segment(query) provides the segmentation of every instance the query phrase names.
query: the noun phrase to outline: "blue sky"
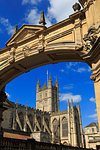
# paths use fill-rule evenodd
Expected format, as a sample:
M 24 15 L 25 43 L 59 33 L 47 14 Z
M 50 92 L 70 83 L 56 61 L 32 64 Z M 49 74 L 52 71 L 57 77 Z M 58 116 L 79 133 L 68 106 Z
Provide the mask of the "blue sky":
M 22 75 L 18 77 L 9 83 L 6 87 L 6 91 L 10 100 L 14 102 L 16 102 L 18 97 L 20 103 L 26 105 L 27 100 L 28 101 L 28 105 L 35 108 L 36 98 L 36 85 L 39 78 L 42 87 L 47 80 L 47 69 L 49 73 L 49 75 L 51 74 L 53 82 L 54 85 L 57 76 L 59 84 L 60 102 L 60 109 L 63 110 L 67 109 L 67 100 L 73 98 L 74 104 L 75 106 L 79 100 L 80 104 L 82 117 L 82 122 L 84 127 L 85 126 L 91 122 L 93 121 L 97 122 L 97 116 L 95 98 L 94 87 L 93 83 L 90 79 L 91 71 L 88 65 L 84 63 L 70 62 L 62 62 L 64 63 L 53 64 L 44 66 L 34 69 L 29 72 Z M 47 24 L 47 27 L 50 26 L 55 23 L 67 18 L 70 14 L 74 13 L 72 7 L 72 5 L 78 0 L 15 0 L 17 1 L 9 0 L 1 0 L 0 3 L 0 48 L 1 48 L 5 47 L 5 43 L 8 41 L 12 34 L 15 26 L 17 24 L 19 29 L 23 24 L 38 24 L 40 16 L 42 10 L 44 10 Z

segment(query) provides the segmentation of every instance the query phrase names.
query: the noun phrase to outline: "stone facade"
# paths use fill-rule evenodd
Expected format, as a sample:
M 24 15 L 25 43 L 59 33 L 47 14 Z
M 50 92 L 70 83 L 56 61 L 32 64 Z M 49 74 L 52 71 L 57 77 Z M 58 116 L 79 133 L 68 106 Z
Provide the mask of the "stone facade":
M 48 86 L 46 86 L 46 83 L 42 89 L 40 86 L 39 80 L 37 84 L 36 109 L 26 106 L 18 105 L 18 100 L 16 104 L 13 103 L 13 108 L 6 110 L 3 114 L 4 121 L 2 123 L 2 127 L 7 129 L 11 129 L 19 131 L 30 132 L 30 137 L 36 139 L 37 141 L 51 143 L 61 143 L 67 145 L 82 147 L 84 147 L 84 143 L 82 126 L 80 108 L 78 102 L 77 107 L 73 105 L 73 100 L 71 100 L 71 108 L 70 106 L 69 99 L 68 101 L 67 110 L 60 112 L 59 107 L 59 87 L 57 79 L 56 78 L 55 86 L 52 85 L 52 80 L 50 75 L 48 82 Z
M 18 76 L 35 68 L 41 66 L 48 64 L 52 64 L 55 63 L 68 61 L 83 62 L 87 63 L 91 68 L 92 72 L 91 78 L 94 82 L 96 102 L 99 127 L 100 129 L 100 0 L 78 0 L 81 5 L 82 5 L 82 9 L 80 11 L 80 7 L 79 4 L 77 4 L 73 5 L 74 13 L 64 20 L 47 28 L 45 25 L 44 15 L 43 11 L 42 13 L 40 21 L 40 25 L 23 25 L 19 30 L 16 25 L 15 28 L 14 33 L 11 37 L 6 43 L 6 47 L 2 48 L 0 51 L 0 93 L 4 89 L 7 83 L 8 83 Z
M 96 149 L 96 145 L 100 145 L 100 139 L 99 128 L 98 123 L 93 122 L 91 123 L 85 127 L 84 126 L 85 132 L 85 136 L 86 148 L 91 148 Z

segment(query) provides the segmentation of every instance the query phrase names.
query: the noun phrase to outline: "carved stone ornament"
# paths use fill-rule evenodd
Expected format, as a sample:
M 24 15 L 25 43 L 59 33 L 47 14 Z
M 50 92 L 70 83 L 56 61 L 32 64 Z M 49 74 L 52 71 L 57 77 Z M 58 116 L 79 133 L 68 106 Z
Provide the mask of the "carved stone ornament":
M 12 50 L 9 51 L 9 63 L 11 64 L 15 62 L 15 48 L 14 47 L 10 49 Z
M 91 26 L 88 31 L 88 34 L 85 34 L 83 39 L 84 41 L 84 50 L 89 51 L 90 51 L 96 41 L 98 37 L 97 35 L 98 33 L 98 29 L 97 29 L 93 26 Z
M 1 91 L 0 94 L 0 103 L 6 102 L 5 101 L 7 98 L 7 96 L 5 92 L 3 91 Z
M 45 40 L 44 39 L 44 35 L 40 35 L 39 40 L 38 50 L 39 52 L 43 52 L 44 50 L 44 44 Z
M 72 8 L 73 8 L 75 12 L 79 11 L 81 8 L 80 4 L 79 3 L 75 3 Z
M 24 55 L 24 57 L 27 57 L 29 54 L 29 48 L 30 47 L 26 46 L 22 49 L 22 51 Z

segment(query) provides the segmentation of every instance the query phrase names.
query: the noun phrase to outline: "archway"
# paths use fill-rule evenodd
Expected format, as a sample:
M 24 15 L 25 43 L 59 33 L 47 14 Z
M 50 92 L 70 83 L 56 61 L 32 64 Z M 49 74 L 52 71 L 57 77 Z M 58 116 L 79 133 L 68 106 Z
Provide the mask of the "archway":
M 99 91 L 100 87 L 100 52 L 100 18 L 99 14 L 100 6 L 100 1 L 96 0 L 92 1 L 93 0 L 85 1 L 79 0 L 79 1 L 83 7 L 83 10 L 79 11 L 79 9 L 75 8 L 76 12 L 67 19 L 48 28 L 44 26 L 40 26 L 24 25 L 17 31 L 14 34 L 5 45 L 8 46 L 2 49 L 1 48 L 0 55 L 1 60 L 0 65 L 1 63 L 0 72 L 0 90 L 3 91 L 7 83 L 18 76 L 32 69 L 43 65 L 48 64 L 66 61 L 73 61 L 84 62 L 91 66 L 93 73 L 91 77 L 92 80 L 94 80 L 97 109 L 99 125 L 100 128 L 100 95 Z

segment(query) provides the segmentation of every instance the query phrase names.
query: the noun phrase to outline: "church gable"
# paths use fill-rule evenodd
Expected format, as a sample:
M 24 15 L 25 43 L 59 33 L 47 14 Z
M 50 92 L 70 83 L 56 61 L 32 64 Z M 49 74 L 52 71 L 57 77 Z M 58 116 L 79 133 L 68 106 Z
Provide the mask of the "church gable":
M 45 28 L 43 26 L 33 25 L 23 25 L 16 33 L 12 35 L 12 37 L 8 40 L 6 44 L 7 46 L 11 45 L 15 43 L 19 43 L 20 42 L 28 39 L 36 34 L 36 32 L 41 31 Z

